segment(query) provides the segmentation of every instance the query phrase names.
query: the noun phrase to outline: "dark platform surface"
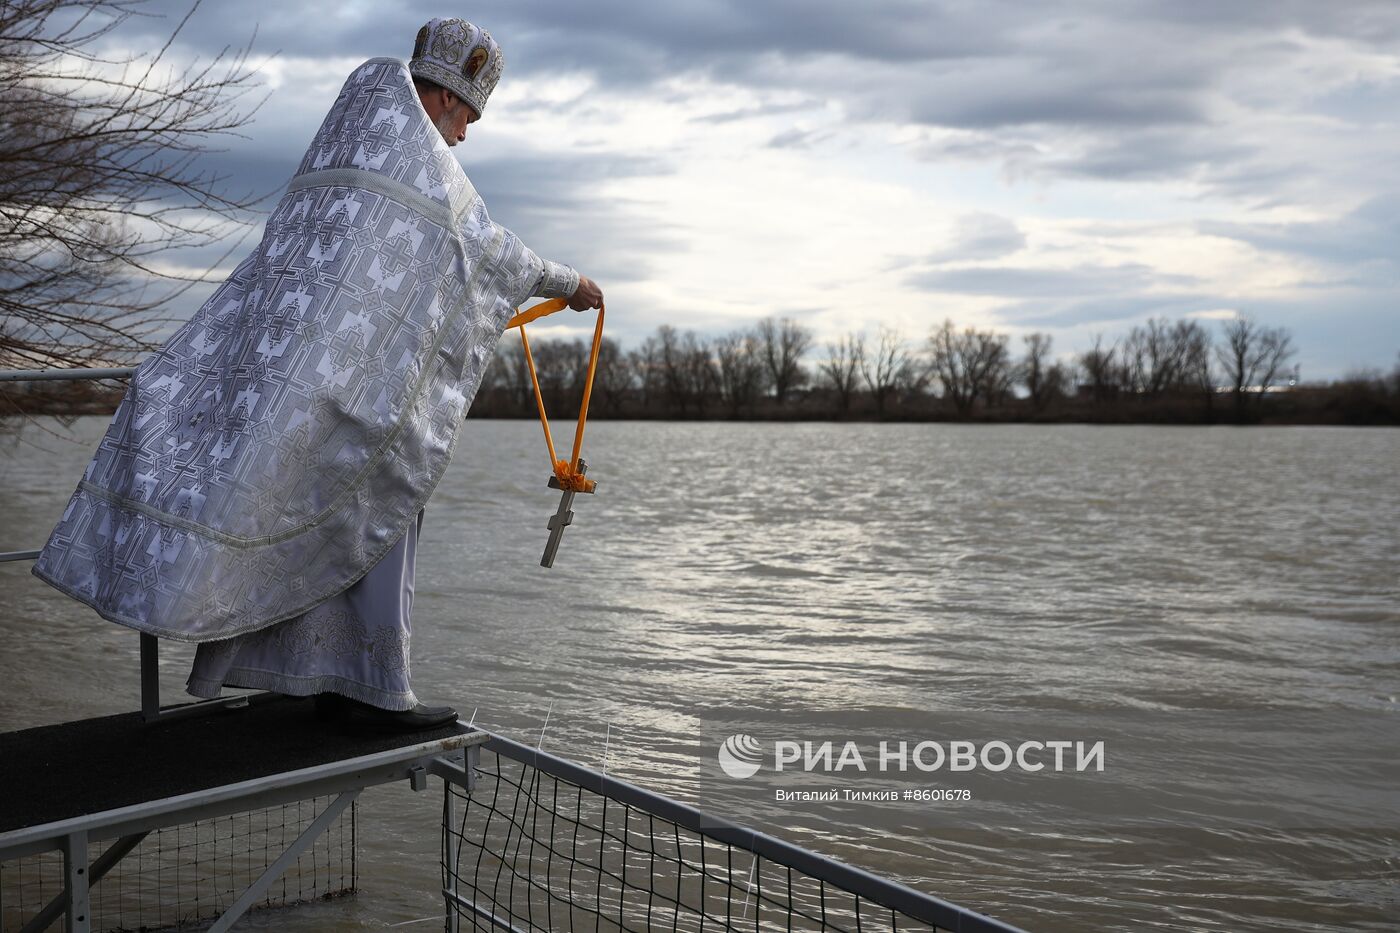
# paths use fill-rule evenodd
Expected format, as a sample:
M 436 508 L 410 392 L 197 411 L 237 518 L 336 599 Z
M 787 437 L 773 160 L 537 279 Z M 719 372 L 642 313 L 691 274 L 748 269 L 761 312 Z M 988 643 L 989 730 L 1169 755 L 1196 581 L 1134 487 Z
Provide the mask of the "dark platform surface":
M 0 833 L 403 747 L 416 745 L 458 734 L 456 724 L 403 735 L 356 734 L 317 721 L 312 701 L 276 698 L 244 708 L 146 725 L 137 712 L 0 734 Z

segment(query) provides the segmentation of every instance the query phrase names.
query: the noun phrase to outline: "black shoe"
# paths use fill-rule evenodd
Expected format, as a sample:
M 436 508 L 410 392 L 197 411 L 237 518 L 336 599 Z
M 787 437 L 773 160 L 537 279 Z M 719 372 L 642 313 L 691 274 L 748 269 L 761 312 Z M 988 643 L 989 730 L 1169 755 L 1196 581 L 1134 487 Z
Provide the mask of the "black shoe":
M 402 711 L 385 710 L 371 705 L 347 699 L 348 708 L 343 719 L 347 726 L 368 731 L 391 733 L 407 733 L 432 729 L 457 721 L 457 712 L 451 707 L 428 707 L 420 703 L 410 710 Z

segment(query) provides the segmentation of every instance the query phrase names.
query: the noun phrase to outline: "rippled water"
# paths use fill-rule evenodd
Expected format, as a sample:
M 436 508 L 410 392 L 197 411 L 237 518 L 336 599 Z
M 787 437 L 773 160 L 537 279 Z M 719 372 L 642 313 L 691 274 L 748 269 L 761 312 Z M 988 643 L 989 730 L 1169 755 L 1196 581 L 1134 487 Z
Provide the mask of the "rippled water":
M 725 723 L 720 709 L 788 726 L 900 738 L 950 710 L 1159 716 L 1299 710 L 1338 715 L 1398 715 L 1400 659 L 1400 432 L 1380 430 L 1037 426 L 595 423 L 586 444 L 601 494 L 579 499 L 554 571 L 537 567 L 556 495 L 543 488 L 547 460 L 536 423 L 470 421 L 452 468 L 430 504 L 423 531 L 415 612 L 414 684 L 425 700 L 450 700 L 481 725 L 533 744 L 549 711 L 544 748 L 597 767 L 610 725 L 608 772 L 703 807 L 719 799 L 698 772 L 695 748 Z M 1348 802 L 1323 803 L 1334 784 L 1353 778 L 1353 761 L 1315 762 L 1294 777 L 1300 809 L 1292 825 L 1251 828 L 1187 818 L 1157 827 L 1037 819 L 1035 798 L 1017 801 L 1024 817 L 948 826 L 909 808 L 786 807 L 739 796 L 729 816 L 1036 931 L 1165 926 L 1204 929 L 1393 929 L 1400 914 L 1400 837 L 1393 812 L 1368 827 L 1337 819 Z M 132 709 L 136 694 L 136 638 L 33 580 L 24 566 L 2 565 L 0 729 Z M 376 790 L 362 808 L 362 896 L 333 908 L 339 925 L 372 929 L 437 913 L 436 796 Z M 3 439 L 0 549 L 38 546 L 69 495 L 103 423 L 91 418 L 76 425 L 78 445 L 35 432 Z M 1200 791 L 1217 807 L 1246 807 L 1267 789 L 1221 781 Z M 166 691 L 176 696 L 190 653 L 167 649 Z M 1155 763 L 1166 782 L 1174 763 Z

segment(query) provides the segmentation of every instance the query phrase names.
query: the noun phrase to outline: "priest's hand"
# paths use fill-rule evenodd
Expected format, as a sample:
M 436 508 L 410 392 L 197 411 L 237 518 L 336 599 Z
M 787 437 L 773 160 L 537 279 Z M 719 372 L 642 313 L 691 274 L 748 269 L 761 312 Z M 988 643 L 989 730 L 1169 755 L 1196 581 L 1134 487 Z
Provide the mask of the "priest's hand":
M 603 292 L 596 283 L 588 277 L 580 275 L 578 287 L 568 300 L 569 307 L 576 311 L 583 311 L 587 309 L 601 307 L 603 303 Z

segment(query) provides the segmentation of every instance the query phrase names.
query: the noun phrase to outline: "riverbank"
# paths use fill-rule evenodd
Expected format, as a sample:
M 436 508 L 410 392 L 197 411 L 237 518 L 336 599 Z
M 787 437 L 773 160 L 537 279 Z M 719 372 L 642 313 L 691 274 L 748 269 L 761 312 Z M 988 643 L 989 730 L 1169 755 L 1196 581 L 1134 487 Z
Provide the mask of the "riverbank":
M 595 397 L 589 419 L 639 421 L 869 422 L 1195 425 L 1238 424 L 1273 426 L 1400 426 L 1400 385 L 1393 389 L 1381 381 L 1359 380 L 1329 384 L 1294 387 L 1246 397 L 1241 404 L 1228 392 L 1157 396 L 1065 397 L 1037 404 L 1028 399 L 1008 398 L 960 412 L 949 400 L 921 393 L 889 400 L 882 407 L 864 395 L 853 397 L 844 408 L 829 390 L 815 389 L 792 394 L 782 405 L 768 397 L 734 411 L 712 400 L 707 404 L 685 403 L 633 393 L 613 399 Z M 125 389 L 96 383 L 72 382 L 0 387 L 0 418 L 35 415 L 111 415 L 122 398 Z M 478 395 L 469 414 L 482 419 L 535 419 L 534 398 L 525 400 L 499 389 L 485 389 Z M 547 392 L 546 402 L 552 418 L 576 418 L 579 393 L 568 387 Z

